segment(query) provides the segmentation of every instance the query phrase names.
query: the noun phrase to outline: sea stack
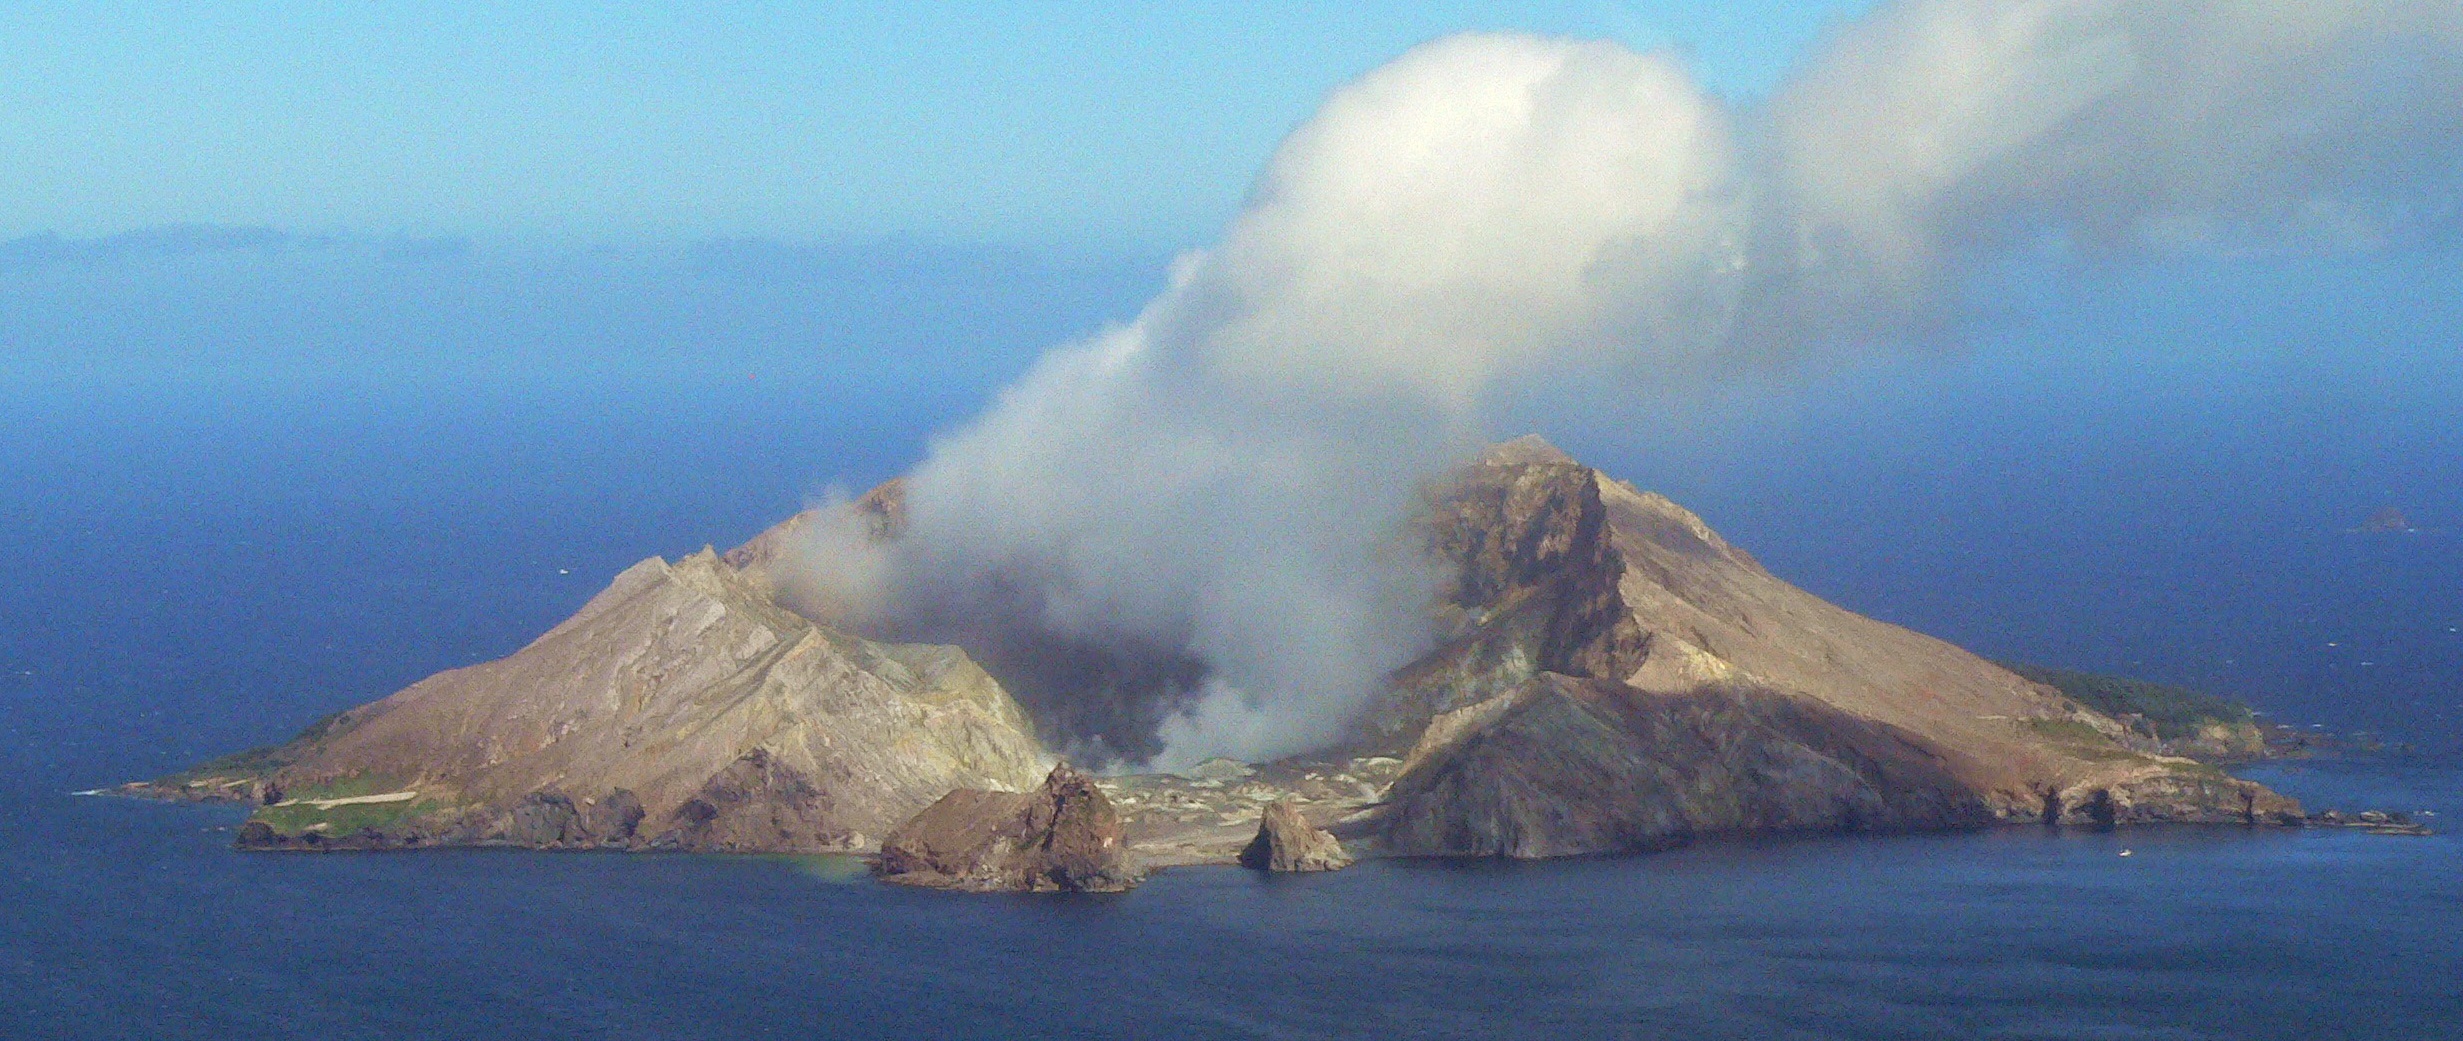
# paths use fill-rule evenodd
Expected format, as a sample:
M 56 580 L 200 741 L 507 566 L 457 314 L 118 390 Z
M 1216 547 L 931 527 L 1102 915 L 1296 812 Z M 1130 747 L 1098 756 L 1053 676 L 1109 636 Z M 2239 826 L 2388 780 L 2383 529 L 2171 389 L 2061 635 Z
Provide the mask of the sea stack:
M 1287 797 L 1270 804 L 1263 812 L 1256 837 L 1241 853 L 1240 862 L 1244 867 L 1271 872 L 1314 872 L 1338 870 L 1351 864 L 1352 860 L 1335 836 L 1310 824 L 1295 800 Z

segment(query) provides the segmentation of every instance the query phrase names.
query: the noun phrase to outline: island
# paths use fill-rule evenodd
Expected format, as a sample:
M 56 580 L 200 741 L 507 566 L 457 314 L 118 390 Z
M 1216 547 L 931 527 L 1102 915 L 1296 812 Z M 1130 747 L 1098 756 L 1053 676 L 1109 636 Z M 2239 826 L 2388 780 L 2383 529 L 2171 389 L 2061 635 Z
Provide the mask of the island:
M 1998 665 L 1939 640 L 1852 613 L 1788 584 L 1679 505 L 1586 467 L 1535 436 L 1496 445 L 1429 486 L 1417 530 L 1453 574 L 1430 610 L 1443 639 L 1392 677 L 1340 742 L 1269 763 L 1211 761 L 1177 773 L 1083 772 L 1052 753 L 1047 731 L 966 648 L 880 641 L 798 614 L 780 594 L 779 566 L 816 515 L 808 510 L 736 549 L 637 563 L 569 618 L 508 658 L 445 672 L 317 723 L 292 740 L 114 790 L 126 795 L 253 804 L 236 844 L 255 851 L 396 850 L 448 846 L 866 855 L 889 880 L 970 890 L 1121 890 L 1156 868 L 1201 864 L 1326 871 L 1365 857 L 1556 857 L 1658 850 L 1731 835 L 1960 830 L 2015 824 L 2108 828 L 2161 822 L 2291 828 L 2313 823 L 2295 801 L 2219 769 L 2214 760 L 2265 751 L 2244 709 L 2097 685 L 2092 677 Z M 903 499 L 895 481 L 850 504 L 876 539 L 899 538 Z M 2409 821 L 2350 821 L 2400 831 Z

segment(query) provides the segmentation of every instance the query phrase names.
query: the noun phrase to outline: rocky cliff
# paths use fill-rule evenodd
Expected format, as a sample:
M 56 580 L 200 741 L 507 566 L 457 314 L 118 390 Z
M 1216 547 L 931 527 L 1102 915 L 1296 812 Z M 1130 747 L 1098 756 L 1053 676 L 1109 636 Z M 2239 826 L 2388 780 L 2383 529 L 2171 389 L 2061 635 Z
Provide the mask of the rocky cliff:
M 1400 854 L 1543 856 L 1654 848 L 1702 836 L 1746 831 L 1951 829 L 1992 821 L 2272 821 L 2298 813 L 2290 800 L 2191 760 L 2134 752 L 2119 740 L 2126 728 L 2060 694 L 1940 641 L 1843 610 L 1783 582 L 1675 503 L 1598 474 L 1533 438 L 1501 445 L 1430 491 L 1427 540 L 1459 569 L 1439 612 L 1451 638 L 1400 674 L 1383 701 L 1361 720 L 1355 753 L 1403 757 L 1405 766 L 1385 799 L 1351 829 Z

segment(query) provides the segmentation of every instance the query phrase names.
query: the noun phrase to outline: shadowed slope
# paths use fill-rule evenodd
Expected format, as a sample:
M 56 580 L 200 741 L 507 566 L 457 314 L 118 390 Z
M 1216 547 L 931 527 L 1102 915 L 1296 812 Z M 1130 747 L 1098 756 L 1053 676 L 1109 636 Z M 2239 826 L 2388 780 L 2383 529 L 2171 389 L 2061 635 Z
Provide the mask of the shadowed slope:
M 1358 752 L 1408 757 L 1377 822 L 1393 852 L 1549 855 L 1659 846 L 1696 834 L 1769 830 L 1956 827 L 1991 820 L 2257 820 L 2298 812 L 2291 801 L 2188 760 L 2133 753 L 2115 740 L 2120 724 L 1949 644 L 1839 608 L 1780 580 L 1675 503 L 1605 477 L 1530 437 L 1500 446 L 1431 491 L 1428 540 L 1460 569 L 1439 614 L 1453 638 L 1407 669 L 1359 725 Z

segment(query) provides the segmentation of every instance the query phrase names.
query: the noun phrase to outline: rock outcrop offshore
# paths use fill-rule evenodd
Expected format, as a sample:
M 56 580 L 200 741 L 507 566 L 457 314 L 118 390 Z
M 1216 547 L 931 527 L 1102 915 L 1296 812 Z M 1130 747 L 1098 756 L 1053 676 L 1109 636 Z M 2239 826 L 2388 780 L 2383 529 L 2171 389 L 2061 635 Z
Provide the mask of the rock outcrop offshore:
M 1125 840 L 1117 811 L 1093 780 L 1063 762 L 1055 767 L 1038 790 L 1024 793 L 967 789 L 954 790 L 888 836 L 874 864 L 879 877 L 903 884 L 970 891 L 1121 891 L 1133 886 L 1143 875 Z
M 1959 829 L 2017 822 L 2096 826 L 2157 822 L 2295 825 L 2307 820 L 2294 801 L 2143 740 L 2137 727 L 1941 641 L 1851 613 L 1785 583 L 1677 504 L 1601 475 L 1533 437 L 1501 445 L 1431 486 L 1418 524 L 1454 577 L 1433 608 L 1436 648 L 1400 671 L 1337 746 L 1268 764 L 1210 763 L 1188 773 L 1090 777 L 1052 760 L 1020 705 L 961 648 L 872 641 L 789 610 L 772 574 L 816 515 L 803 513 L 733 552 L 639 563 L 565 622 L 506 659 L 444 673 L 323 722 L 291 741 L 120 790 L 130 794 L 257 803 L 238 844 L 261 849 L 385 849 L 439 845 L 873 854 L 884 879 L 961 889 L 1125 889 L 1149 866 L 1246 863 L 1271 870 L 1325 870 L 1356 856 L 1556 856 L 1653 850 L 1728 834 Z M 877 538 L 898 538 L 896 481 L 859 501 Z
M 1308 821 L 1296 800 L 1286 797 L 1268 805 L 1262 813 L 1256 837 L 1242 850 L 1239 859 L 1242 866 L 1270 872 L 1314 872 L 1338 870 L 1354 862 L 1336 837 Z

